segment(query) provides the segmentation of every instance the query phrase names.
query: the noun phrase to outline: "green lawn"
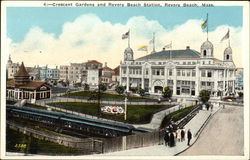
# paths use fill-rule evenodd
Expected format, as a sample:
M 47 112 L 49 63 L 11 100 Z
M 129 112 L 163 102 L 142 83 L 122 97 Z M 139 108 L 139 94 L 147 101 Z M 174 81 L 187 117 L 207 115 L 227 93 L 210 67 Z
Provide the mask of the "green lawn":
M 127 120 L 126 122 L 138 124 L 139 123 L 149 123 L 153 114 L 159 111 L 170 107 L 171 106 L 161 105 L 128 105 L 127 108 Z M 55 104 L 60 105 L 67 109 L 76 111 L 92 115 L 99 115 L 99 108 L 98 104 L 92 103 L 72 102 L 57 102 L 52 104 Z M 117 120 L 119 121 L 123 121 L 124 119 L 124 115 L 113 115 L 101 114 L 100 116 L 104 118 Z
M 164 117 L 164 118 L 161 124 L 161 128 L 163 128 L 170 124 L 170 121 L 174 121 L 175 122 L 183 118 L 191 112 L 191 110 L 196 106 L 194 105 L 190 106 L 189 106 L 179 110 L 171 113 Z
M 19 152 L 35 154 L 44 154 L 63 155 L 70 155 L 81 154 L 81 152 L 77 150 L 67 147 L 54 143 L 48 141 L 42 140 L 26 135 L 14 130 L 7 128 L 6 131 L 6 151 L 9 152 Z
M 73 96 L 86 97 L 84 98 L 89 97 L 87 98 L 92 97 L 93 97 L 93 95 L 97 96 L 97 92 L 89 91 L 79 91 L 81 92 L 68 93 L 63 96 Z M 114 94 L 106 93 L 101 93 L 101 98 L 103 99 L 107 98 L 105 99 L 124 99 L 125 97 L 125 95 Z M 128 96 L 128 99 L 148 99 L 150 98 L 142 97 L 132 96 Z

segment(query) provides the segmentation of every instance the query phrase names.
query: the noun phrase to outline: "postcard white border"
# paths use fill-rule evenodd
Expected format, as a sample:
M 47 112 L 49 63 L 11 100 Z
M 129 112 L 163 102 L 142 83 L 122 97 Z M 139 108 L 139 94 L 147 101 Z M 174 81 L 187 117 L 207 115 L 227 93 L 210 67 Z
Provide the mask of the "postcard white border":
M 72 157 L 66 156 L 13 156 L 5 156 L 5 126 L 6 128 L 5 121 L 5 103 L 6 73 L 6 64 L 8 57 L 7 39 L 6 12 L 6 7 L 44 7 L 43 3 L 70 3 L 75 3 L 80 1 L 1 1 L 1 12 L 1 54 L 1 140 L 1 149 L 0 151 L 2 159 L 197 159 L 201 160 L 206 159 L 235 159 L 239 160 L 244 159 L 249 159 L 249 59 L 249 10 L 249 2 L 245 1 L 190 1 L 147 1 L 147 3 L 167 3 L 171 4 L 194 3 L 198 4 L 205 3 L 211 3 L 217 6 L 243 6 L 243 36 L 242 34 L 243 42 L 243 50 L 244 58 L 242 57 L 243 61 L 244 75 L 244 156 L 152 156 L 116 156 L 104 157 L 100 155 L 92 156 L 76 156 Z M 145 3 L 142 1 L 112 1 L 112 3 L 121 3 L 125 4 L 128 2 Z M 107 3 L 110 1 L 85 1 L 88 3 Z

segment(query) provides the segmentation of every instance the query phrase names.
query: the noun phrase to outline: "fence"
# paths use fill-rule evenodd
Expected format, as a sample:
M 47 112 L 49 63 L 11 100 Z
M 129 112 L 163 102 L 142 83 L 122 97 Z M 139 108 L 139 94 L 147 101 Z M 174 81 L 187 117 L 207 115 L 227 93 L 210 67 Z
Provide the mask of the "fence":
M 105 139 L 103 140 L 99 140 L 91 138 L 85 138 L 85 139 L 68 136 L 56 135 L 26 127 L 9 121 L 7 121 L 7 126 L 13 129 L 23 133 L 34 137 L 40 139 L 45 140 L 69 147 L 74 148 L 80 150 L 84 154 L 92 154 L 105 153 L 125 150 L 142 147 L 150 146 L 154 145 L 163 144 L 163 140 L 164 134 L 163 130 L 159 131 L 143 133 L 135 134 L 131 135 L 112 138 Z
M 103 153 L 113 152 L 118 151 L 131 149 L 135 148 L 151 146 L 161 144 L 163 143 L 164 132 L 162 131 L 157 131 L 153 132 L 142 133 L 131 135 L 109 139 L 103 141 Z
M 84 154 L 103 153 L 103 143 L 102 141 L 91 138 L 87 138 L 83 139 L 84 138 L 78 138 L 69 136 L 65 136 L 49 133 L 42 131 L 40 131 L 27 127 L 8 121 L 7 122 L 7 126 L 12 129 L 16 130 L 23 133 L 36 138 L 52 142 L 68 147 L 74 148 L 81 151 Z

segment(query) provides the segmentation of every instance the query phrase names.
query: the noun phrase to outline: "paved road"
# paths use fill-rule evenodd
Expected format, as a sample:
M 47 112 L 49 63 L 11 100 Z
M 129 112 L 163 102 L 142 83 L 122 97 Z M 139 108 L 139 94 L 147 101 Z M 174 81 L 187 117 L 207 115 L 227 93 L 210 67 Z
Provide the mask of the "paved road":
M 223 109 L 219 110 L 217 114 L 214 115 L 207 125 L 194 145 L 180 155 L 182 156 L 191 155 L 236 155 L 240 156 L 243 155 L 244 149 L 244 132 L 243 107 L 233 106 L 227 106 Z

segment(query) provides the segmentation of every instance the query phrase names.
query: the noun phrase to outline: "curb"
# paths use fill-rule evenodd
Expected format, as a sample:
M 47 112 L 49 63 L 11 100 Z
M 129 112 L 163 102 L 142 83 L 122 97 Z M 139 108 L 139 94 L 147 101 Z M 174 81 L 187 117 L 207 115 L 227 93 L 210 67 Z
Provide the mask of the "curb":
M 178 156 L 180 154 L 184 152 L 194 145 L 195 143 L 198 139 L 203 130 L 213 116 L 220 110 L 221 110 L 221 106 L 219 109 L 212 114 L 210 114 L 199 130 L 196 134 L 196 136 L 195 134 L 196 138 L 192 144 L 188 147 L 182 151 L 178 152 L 179 153 L 174 154 L 174 156 Z

